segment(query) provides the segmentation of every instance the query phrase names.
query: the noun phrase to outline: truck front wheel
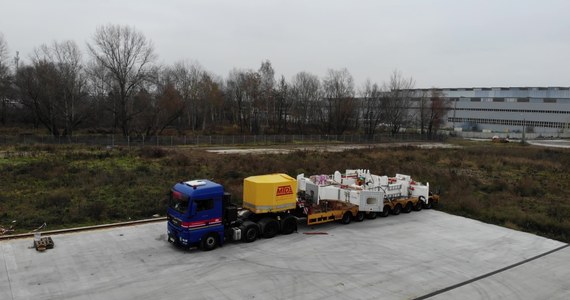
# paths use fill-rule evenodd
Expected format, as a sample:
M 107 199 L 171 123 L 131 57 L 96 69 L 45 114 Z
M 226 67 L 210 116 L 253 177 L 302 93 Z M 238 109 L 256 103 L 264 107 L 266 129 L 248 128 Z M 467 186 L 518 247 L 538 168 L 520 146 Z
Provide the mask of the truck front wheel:
M 253 223 L 246 226 L 243 234 L 242 239 L 244 242 L 249 243 L 254 241 L 258 238 L 259 232 L 259 227 L 255 224 Z
M 219 243 L 217 234 L 213 233 L 207 233 L 202 239 L 200 244 L 200 248 L 204 251 L 209 251 L 214 249 L 217 248 L 217 247 Z

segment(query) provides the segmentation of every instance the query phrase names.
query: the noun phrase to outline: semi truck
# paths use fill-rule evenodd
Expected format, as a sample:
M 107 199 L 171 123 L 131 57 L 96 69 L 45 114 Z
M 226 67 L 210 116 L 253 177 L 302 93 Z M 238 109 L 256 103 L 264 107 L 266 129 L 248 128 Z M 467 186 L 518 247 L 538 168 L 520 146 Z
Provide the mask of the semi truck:
M 229 241 L 253 242 L 259 238 L 271 238 L 279 234 L 287 235 L 297 231 L 298 220 L 306 219 L 308 225 L 337 221 L 347 225 L 353 220 L 362 221 L 367 213 L 370 218 L 378 211 L 369 210 L 370 206 L 381 212 L 387 211 L 384 202 L 395 203 L 389 210 L 394 213 L 398 203 L 388 198 L 384 189 L 373 184 L 367 188 L 351 186 L 343 184 L 336 186 L 332 184 L 328 186 L 320 185 L 311 178 L 306 178 L 301 174 L 296 179 L 284 173 L 263 175 L 251 176 L 244 179 L 243 188 L 243 203 L 241 208 L 231 202 L 231 195 L 225 191 L 221 184 L 205 179 L 183 181 L 175 184 L 171 189 L 168 197 L 167 220 L 168 241 L 183 247 L 197 247 L 205 251 L 213 250 Z M 354 199 L 361 198 L 366 202 L 371 194 L 380 204 L 363 205 L 355 200 L 351 201 L 351 192 Z M 333 197 L 335 192 L 339 195 L 347 195 L 349 199 L 340 197 Z

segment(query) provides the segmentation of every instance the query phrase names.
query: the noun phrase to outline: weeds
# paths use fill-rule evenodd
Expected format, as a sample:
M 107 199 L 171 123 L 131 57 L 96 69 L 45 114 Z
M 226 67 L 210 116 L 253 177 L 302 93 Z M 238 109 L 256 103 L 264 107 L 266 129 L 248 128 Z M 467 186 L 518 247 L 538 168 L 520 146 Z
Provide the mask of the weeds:
M 463 149 L 447 149 L 429 150 L 406 147 L 387 149 L 363 149 L 340 152 L 297 151 L 286 154 L 244 155 L 216 155 L 197 149 L 169 149 L 157 147 L 127 148 L 112 148 L 68 146 L 20 146 L 9 149 L 10 155 L 0 159 L 0 172 L 2 179 L 0 190 L 0 224 L 7 224 L 17 219 L 19 232 L 28 231 L 46 222 L 50 229 L 133 219 L 147 218 L 155 214 L 165 215 L 164 196 L 174 182 L 199 178 L 213 179 L 221 183 L 233 196 L 235 202 L 241 203 L 243 178 L 259 174 L 281 172 L 294 176 L 300 173 L 311 174 L 327 174 L 348 168 L 366 168 L 377 174 L 393 175 L 397 173 L 410 174 L 418 181 L 429 182 L 433 190 L 439 189 L 442 197 L 440 210 L 519 230 L 527 231 L 570 243 L 570 199 L 565 195 L 570 186 L 570 175 L 566 168 L 570 163 L 570 151 L 513 146 L 504 147 L 490 146 L 482 147 L 468 142 Z

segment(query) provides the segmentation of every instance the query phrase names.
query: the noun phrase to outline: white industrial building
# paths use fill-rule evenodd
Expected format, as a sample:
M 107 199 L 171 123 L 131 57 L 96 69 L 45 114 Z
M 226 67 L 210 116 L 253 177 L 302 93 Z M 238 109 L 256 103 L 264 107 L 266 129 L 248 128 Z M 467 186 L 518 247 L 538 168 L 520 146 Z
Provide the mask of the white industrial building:
M 475 131 L 513 133 L 521 133 L 525 127 L 527 133 L 544 133 L 551 135 L 570 131 L 570 87 L 495 87 L 481 88 L 451 88 L 437 89 L 451 106 L 445 119 L 445 127 L 463 131 Z M 431 89 L 415 89 L 417 96 Z

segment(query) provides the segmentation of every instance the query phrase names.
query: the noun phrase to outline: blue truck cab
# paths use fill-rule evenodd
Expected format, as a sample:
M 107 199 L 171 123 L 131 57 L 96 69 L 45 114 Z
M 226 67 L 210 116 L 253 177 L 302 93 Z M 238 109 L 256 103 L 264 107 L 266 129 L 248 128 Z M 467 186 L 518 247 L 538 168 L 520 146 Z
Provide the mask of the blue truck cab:
M 224 217 L 223 213 L 224 200 L 230 196 L 225 193 L 222 185 L 209 180 L 195 180 L 177 183 L 171 190 L 169 194 L 167 214 L 167 229 L 169 242 L 177 244 L 184 247 L 194 247 L 198 246 L 204 250 L 211 250 L 224 243 Z

